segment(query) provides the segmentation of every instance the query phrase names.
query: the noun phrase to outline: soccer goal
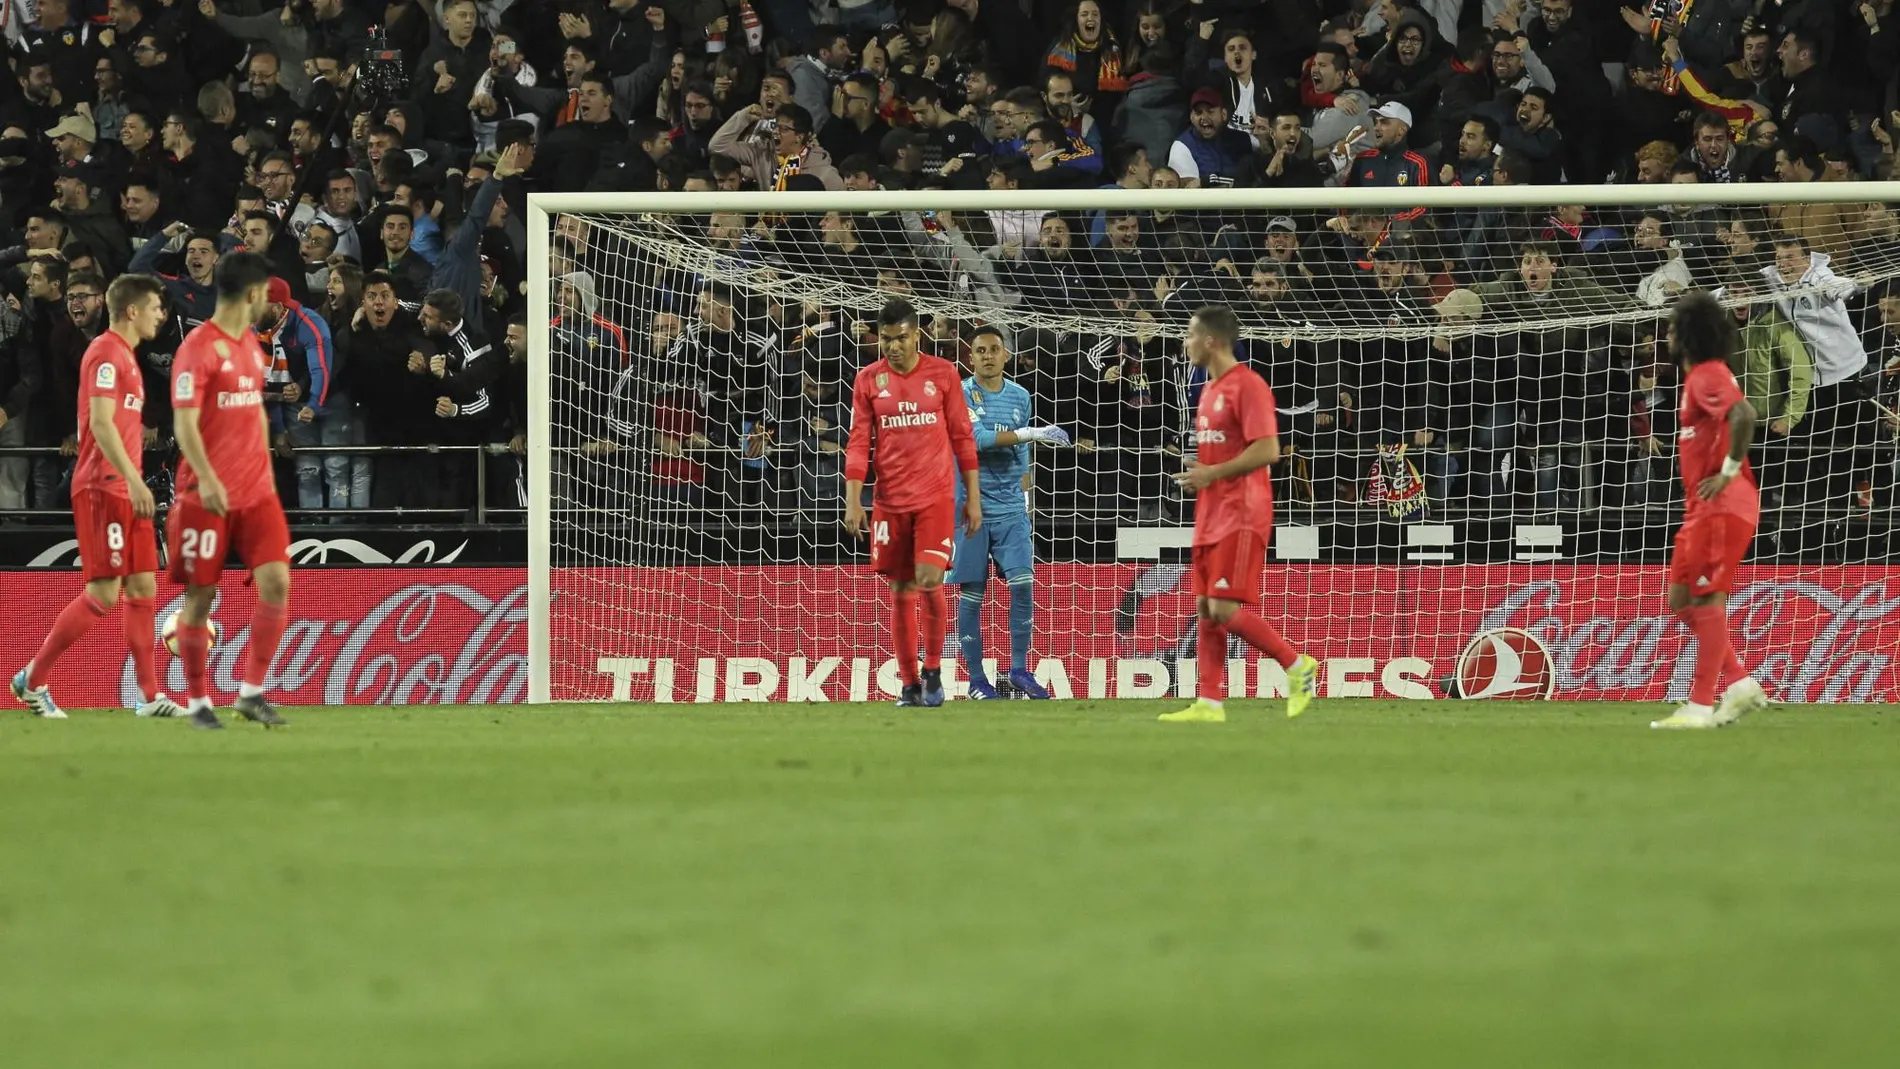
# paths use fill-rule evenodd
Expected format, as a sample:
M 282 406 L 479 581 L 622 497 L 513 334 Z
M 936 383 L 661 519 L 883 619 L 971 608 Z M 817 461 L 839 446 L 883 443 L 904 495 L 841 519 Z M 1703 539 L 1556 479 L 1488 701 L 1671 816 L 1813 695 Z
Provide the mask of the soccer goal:
M 1064 427 L 1072 447 L 1035 446 L 1028 498 L 1036 551 L 1032 672 L 1060 699 L 1191 694 L 1193 625 L 1185 564 L 1193 511 L 1169 477 L 1192 454 L 1191 415 L 1201 387 L 1179 352 L 1188 317 L 1203 304 L 1230 304 L 1244 322 L 1243 356 L 1274 388 L 1285 457 L 1275 470 L 1276 523 L 1262 610 L 1322 663 L 1320 696 L 1680 698 L 1688 678 L 1671 667 L 1687 635 L 1663 605 L 1664 563 L 1684 498 L 1675 466 L 1678 371 L 1668 353 L 1666 315 L 1677 293 L 1717 289 L 1745 323 L 1736 368 L 1764 428 L 1750 456 L 1765 497 L 1761 530 L 1732 601 L 1743 656 L 1777 701 L 1895 700 L 1900 629 L 1900 548 L 1893 531 L 1900 374 L 1900 184 L 1435 188 L 1379 190 L 1115 190 L 534 196 L 530 201 L 530 306 L 550 313 L 531 333 L 530 689 L 533 700 L 879 700 L 896 693 L 881 583 L 840 525 L 853 373 L 877 356 L 872 322 L 888 298 L 906 296 L 923 314 L 927 351 L 965 361 L 977 327 L 997 328 L 1011 354 L 1006 374 L 1032 395 L 1035 421 Z M 982 615 L 989 658 L 1008 657 L 1007 594 L 994 577 Z M 1274 664 L 1235 661 L 1229 679 L 1264 697 L 1285 684 Z

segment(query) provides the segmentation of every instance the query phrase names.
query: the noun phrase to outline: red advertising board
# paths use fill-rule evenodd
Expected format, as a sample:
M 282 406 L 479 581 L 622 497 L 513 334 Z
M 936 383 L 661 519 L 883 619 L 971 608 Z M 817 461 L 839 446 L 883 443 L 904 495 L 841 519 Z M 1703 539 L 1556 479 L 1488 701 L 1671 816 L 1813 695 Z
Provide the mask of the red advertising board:
M 519 702 L 527 698 L 526 599 L 523 571 L 517 568 L 351 569 L 306 569 L 293 574 L 289 624 L 269 674 L 273 700 L 288 704 L 409 704 Z M 62 658 L 49 682 L 58 701 L 71 708 L 131 706 L 136 698 L 132 671 L 115 609 Z M 40 643 L 53 615 L 81 588 L 78 572 L 5 572 L 4 583 L 13 610 L 0 615 L 0 645 L 23 661 Z M 255 597 L 252 588 L 227 579 L 212 612 L 223 633 L 209 660 L 214 692 L 234 696 L 242 676 Z M 184 695 L 183 669 L 160 647 L 157 655 L 164 688 L 175 697 Z M 161 626 L 182 601 L 182 588 L 161 583 L 158 611 Z
M 1693 639 L 1664 606 L 1662 566 L 1546 564 L 1305 566 L 1273 568 L 1262 609 L 1299 647 L 1322 660 L 1321 695 L 1435 698 L 1470 640 L 1484 632 L 1513 627 L 1539 639 L 1549 651 L 1557 698 L 1662 701 L 1686 697 L 1690 667 L 1677 656 Z M 660 700 L 858 700 L 895 694 L 896 676 L 887 651 L 886 598 L 879 580 L 861 568 L 762 566 L 667 570 L 576 570 L 557 573 L 553 681 L 556 698 Z M 1731 604 L 1739 651 L 1775 701 L 1900 701 L 1900 568 L 1873 566 L 1747 567 Z M 1058 696 L 1106 698 L 1185 692 L 1193 658 L 1176 659 L 1191 634 L 1192 602 L 1184 566 L 1175 564 L 1050 565 L 1037 569 L 1037 651 L 1031 667 Z M 985 615 L 988 656 L 1007 657 L 1006 593 L 997 583 Z M 1282 677 L 1248 653 L 1240 675 L 1250 693 L 1277 694 Z
M 1663 606 L 1661 567 L 1529 564 L 1448 566 L 1309 566 L 1275 568 L 1263 609 L 1299 646 L 1322 660 L 1321 695 L 1434 698 L 1472 637 L 1506 627 L 1532 635 L 1549 650 L 1557 698 L 1676 700 L 1686 693 L 1689 670 L 1676 661 L 1691 637 Z M 881 582 L 859 567 L 758 566 L 657 570 L 568 570 L 556 573 L 552 676 L 555 698 L 681 701 L 877 699 L 895 691 Z M 274 693 L 285 704 L 404 704 L 518 702 L 527 696 L 526 595 L 522 570 L 510 568 L 306 569 L 295 574 L 290 625 L 270 673 Z M 1776 701 L 1900 701 L 1900 567 L 1749 567 L 1732 602 L 1739 652 Z M 1183 566 L 1171 564 L 1053 565 L 1037 570 L 1038 631 L 1032 669 L 1060 695 L 1079 698 L 1156 697 L 1181 690 L 1192 659 L 1178 665 L 1193 611 Z M 114 613 L 91 631 L 58 666 L 51 681 L 61 702 L 77 709 L 131 704 L 131 670 Z M 38 645 L 52 616 L 80 587 L 76 572 L 7 572 L 11 611 L 0 615 L 0 642 L 21 661 Z M 249 588 L 228 582 L 213 613 L 225 632 L 211 659 L 217 692 L 234 693 L 248 648 Z M 1007 656 L 1006 593 L 998 583 L 984 621 L 990 657 Z M 1282 678 L 1248 653 L 1235 678 L 1252 694 L 1276 694 Z M 168 692 L 182 693 L 182 672 L 160 651 Z M 176 609 L 179 590 L 161 590 L 160 621 Z

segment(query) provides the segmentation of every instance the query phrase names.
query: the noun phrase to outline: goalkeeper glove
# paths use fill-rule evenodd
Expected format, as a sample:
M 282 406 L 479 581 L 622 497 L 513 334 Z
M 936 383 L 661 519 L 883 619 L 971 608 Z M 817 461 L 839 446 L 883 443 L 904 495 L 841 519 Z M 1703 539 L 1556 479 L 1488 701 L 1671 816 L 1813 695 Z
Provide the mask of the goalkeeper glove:
M 1067 432 L 1058 426 L 1023 428 L 1013 432 L 1020 442 L 1040 442 L 1056 446 L 1063 447 L 1071 445 L 1071 440 Z

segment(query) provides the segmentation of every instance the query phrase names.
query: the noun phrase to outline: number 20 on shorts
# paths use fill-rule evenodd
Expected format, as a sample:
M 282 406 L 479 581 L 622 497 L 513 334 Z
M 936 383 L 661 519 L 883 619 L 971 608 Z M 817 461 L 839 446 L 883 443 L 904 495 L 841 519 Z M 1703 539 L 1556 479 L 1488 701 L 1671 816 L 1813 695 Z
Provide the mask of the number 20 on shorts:
M 193 529 L 187 528 L 180 533 L 180 553 L 186 559 L 211 559 L 216 552 L 218 532 L 214 529 Z

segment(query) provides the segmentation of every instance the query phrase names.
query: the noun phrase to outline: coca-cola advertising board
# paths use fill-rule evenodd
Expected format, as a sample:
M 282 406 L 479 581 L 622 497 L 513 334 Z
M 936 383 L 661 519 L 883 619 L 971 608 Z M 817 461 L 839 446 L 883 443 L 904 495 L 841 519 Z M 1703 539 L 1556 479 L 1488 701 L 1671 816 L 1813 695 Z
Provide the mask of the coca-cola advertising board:
M 1487 565 L 1303 565 L 1271 567 L 1260 612 L 1321 662 L 1320 695 L 1418 699 L 1447 697 L 1445 683 L 1460 667 L 1482 662 L 1489 676 L 1465 682 L 1463 693 L 1495 697 L 1672 701 L 1685 699 L 1693 662 L 1678 656 L 1695 639 L 1665 608 L 1665 568 L 1655 565 L 1491 564 Z M 677 701 L 786 700 L 873 700 L 896 695 L 897 673 L 888 652 L 887 599 L 879 579 L 861 568 L 761 566 L 647 571 L 565 571 L 555 575 L 555 698 Z M 1900 567 L 1844 566 L 1746 567 L 1730 605 L 1739 651 L 1776 702 L 1900 701 Z M 1193 692 L 1192 598 L 1183 564 L 1051 564 L 1037 568 L 1034 673 L 1056 696 L 1080 698 L 1159 697 Z M 1284 676 L 1277 665 L 1234 647 L 1228 684 L 1256 697 L 1283 694 Z M 995 582 L 984 617 L 988 659 L 1008 658 L 1007 590 Z M 954 656 L 945 656 L 951 694 L 961 692 Z
M 289 705 L 504 703 L 523 702 L 527 697 L 525 577 L 522 568 L 471 568 L 310 569 L 293 572 L 289 622 L 268 678 L 274 700 Z M 70 709 L 135 705 L 135 679 L 115 610 L 91 629 L 58 663 L 50 681 L 56 698 Z M 3 578 L 13 609 L 0 616 L 0 649 L 29 652 L 37 648 L 54 615 L 82 586 L 77 572 L 5 572 Z M 227 574 L 212 612 L 222 634 L 209 662 L 212 687 L 220 695 L 235 695 L 249 650 L 249 622 L 255 602 L 254 590 Z M 156 652 L 164 689 L 177 697 L 185 694 L 182 667 L 160 646 Z M 183 588 L 161 581 L 157 616 L 161 625 L 182 601 Z
M 1484 664 L 1537 665 L 1555 677 L 1548 689 L 1535 679 L 1494 678 L 1488 689 L 1499 696 L 1661 701 L 1686 695 L 1689 667 L 1677 657 L 1693 640 L 1665 608 L 1659 566 L 1530 564 L 1445 566 L 1307 565 L 1271 568 L 1261 611 L 1322 663 L 1321 696 L 1434 699 L 1481 636 L 1520 635 L 1531 645 L 1496 642 Z M 881 581 L 858 567 L 761 566 L 559 571 L 555 578 L 553 693 L 558 700 L 877 700 L 896 692 Z M 520 702 L 527 694 L 525 582 L 520 568 L 305 569 L 294 576 L 290 625 L 274 661 L 269 685 L 284 704 L 419 704 Z M 1774 699 L 1785 702 L 1900 701 L 1900 567 L 1747 567 L 1731 604 L 1739 651 Z M 1061 698 L 1161 697 L 1192 690 L 1192 601 L 1183 564 L 1051 564 L 1038 569 L 1035 674 Z M 51 678 L 61 703 L 76 708 L 128 706 L 136 695 L 115 611 L 64 657 Z M 56 611 L 80 589 L 76 572 L 7 572 L 12 611 L 0 616 L 0 641 L 20 659 L 37 646 Z M 250 589 L 231 580 L 213 612 L 224 634 L 212 657 L 212 684 L 221 695 L 235 693 L 249 645 Z M 1235 648 L 1229 683 L 1257 696 L 1277 696 L 1285 681 L 1277 666 Z M 984 619 L 990 658 L 1007 657 L 1006 592 L 998 582 Z M 183 693 L 181 669 L 161 648 L 158 655 L 168 692 Z M 181 591 L 160 590 L 160 621 L 176 609 Z

